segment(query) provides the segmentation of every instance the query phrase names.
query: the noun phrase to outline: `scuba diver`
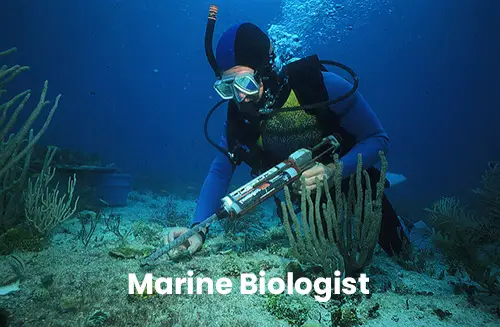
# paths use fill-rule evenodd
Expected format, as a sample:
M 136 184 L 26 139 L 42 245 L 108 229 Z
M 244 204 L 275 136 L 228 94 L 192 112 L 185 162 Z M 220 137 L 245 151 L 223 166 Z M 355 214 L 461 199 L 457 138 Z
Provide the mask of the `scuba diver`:
M 357 76 L 346 66 L 332 61 L 320 61 L 317 56 L 311 56 L 288 63 L 279 72 L 274 63 L 276 57 L 270 39 L 258 26 L 247 22 L 234 25 L 223 33 L 217 44 L 215 55 L 212 49 L 212 38 L 215 20 L 209 17 L 205 42 L 207 56 L 217 78 L 213 86 L 215 90 L 222 99 L 209 113 L 205 125 L 205 133 L 210 143 L 220 150 L 213 161 L 202 187 L 191 228 L 204 220 L 218 210 L 227 191 L 236 166 L 243 162 L 250 166 L 253 174 L 257 175 L 284 160 L 297 149 L 312 146 L 328 135 L 337 135 L 341 138 L 339 157 L 343 165 L 343 177 L 348 177 L 356 171 L 358 153 L 362 154 L 363 169 L 367 169 L 374 184 L 380 179 L 380 171 L 373 166 L 380 161 L 379 151 L 387 153 L 390 147 L 390 141 L 382 125 L 374 112 L 360 93 L 356 91 L 358 82 Z M 379 238 L 379 245 L 391 256 L 400 252 L 404 238 L 403 227 L 396 213 L 384 194 L 382 206 L 383 217 Z M 308 190 L 314 191 L 316 187 L 316 178 L 327 183 L 335 168 L 331 156 L 302 173 Z M 207 133 L 207 123 L 213 111 L 224 102 L 228 102 L 224 132 L 218 144 L 210 140 Z M 182 247 L 192 253 L 198 251 L 204 243 L 208 229 L 206 228 L 189 238 Z M 321 62 L 333 64 L 349 72 L 354 79 L 354 85 L 340 76 L 325 69 Z M 169 243 L 187 231 L 187 228 L 180 227 L 170 230 L 164 242 Z

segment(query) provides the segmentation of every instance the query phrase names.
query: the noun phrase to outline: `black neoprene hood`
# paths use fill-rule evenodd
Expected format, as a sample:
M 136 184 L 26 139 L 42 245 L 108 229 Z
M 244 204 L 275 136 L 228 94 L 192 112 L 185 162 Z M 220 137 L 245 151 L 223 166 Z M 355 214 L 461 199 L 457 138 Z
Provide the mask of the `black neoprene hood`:
M 259 70 L 269 62 L 269 52 L 271 44 L 270 40 L 266 34 L 255 24 L 246 22 L 231 26 L 223 34 L 219 40 L 216 50 L 216 57 L 217 63 L 222 71 L 226 70 L 238 65 L 250 67 L 255 70 Z

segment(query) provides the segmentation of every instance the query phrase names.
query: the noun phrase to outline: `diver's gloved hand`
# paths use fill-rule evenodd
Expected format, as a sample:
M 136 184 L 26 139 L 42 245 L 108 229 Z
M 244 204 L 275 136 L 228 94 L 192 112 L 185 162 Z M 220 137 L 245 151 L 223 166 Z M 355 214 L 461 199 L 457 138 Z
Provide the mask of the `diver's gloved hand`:
M 199 233 L 195 233 L 194 235 L 189 238 L 181 245 L 177 249 L 173 249 L 171 255 L 175 257 L 177 254 L 181 255 L 181 252 L 189 252 L 191 255 L 200 250 L 204 242 L 202 237 Z M 171 242 L 189 230 L 188 228 L 182 227 L 177 227 L 169 230 L 168 234 L 164 237 L 164 243 L 167 244 Z
M 306 188 L 313 193 L 316 190 L 317 186 L 322 187 L 324 182 L 329 182 L 333 175 L 333 166 L 327 165 L 317 162 L 314 166 L 307 170 L 303 172 L 301 178 L 293 184 L 294 191 L 300 194 L 301 193 L 302 183 L 305 183 Z

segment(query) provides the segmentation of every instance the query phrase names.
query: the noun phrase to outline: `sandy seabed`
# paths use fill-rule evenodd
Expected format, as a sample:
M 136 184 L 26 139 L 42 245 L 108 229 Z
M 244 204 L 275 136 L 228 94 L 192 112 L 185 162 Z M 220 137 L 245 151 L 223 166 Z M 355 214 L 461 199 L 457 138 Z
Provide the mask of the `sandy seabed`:
M 274 296 L 269 294 L 241 294 L 239 287 L 241 273 L 258 273 L 263 270 L 268 278 L 285 278 L 287 265 L 292 261 L 287 255 L 282 240 L 264 235 L 255 237 L 262 239 L 255 246 L 249 245 L 248 235 L 241 233 L 227 235 L 213 228 L 203 249 L 195 255 L 175 262 L 161 257 L 153 268 L 146 270 L 139 265 L 141 255 L 132 256 L 123 253 L 123 244 L 118 237 L 109 231 L 103 223 L 99 223 L 87 248 L 80 240 L 81 223 L 77 218 L 66 221 L 53 235 L 48 246 L 40 252 L 19 252 L 13 254 L 24 263 L 23 276 L 19 285 L 19 290 L 0 296 L 0 307 L 9 314 L 10 326 L 352 326 L 360 325 L 367 326 L 500 326 L 499 297 L 478 293 L 472 297 L 454 287 L 460 278 L 441 273 L 445 270 L 436 254 L 428 259 L 428 269 L 424 272 L 406 270 L 378 250 L 367 273 L 371 291 L 369 295 L 357 294 L 334 298 L 324 303 L 314 300 L 314 294 Z M 125 245 L 143 251 L 160 245 L 165 229 L 155 222 L 168 199 L 157 195 L 133 194 L 127 207 L 114 210 L 114 214 L 121 214 L 121 230 L 132 230 Z M 142 277 L 147 273 L 164 277 L 185 277 L 188 271 L 192 271 L 194 277 L 227 278 L 232 281 L 232 290 L 227 294 L 172 294 L 128 295 L 128 280 L 130 272 Z M 196 205 L 194 201 L 179 199 L 169 199 L 170 207 L 175 204 L 177 215 L 192 216 Z M 260 210 L 263 220 L 273 221 L 273 208 Z M 340 309 L 355 315 L 351 319 L 335 320 Z M 0 257 L 2 266 L 6 268 L 9 256 Z

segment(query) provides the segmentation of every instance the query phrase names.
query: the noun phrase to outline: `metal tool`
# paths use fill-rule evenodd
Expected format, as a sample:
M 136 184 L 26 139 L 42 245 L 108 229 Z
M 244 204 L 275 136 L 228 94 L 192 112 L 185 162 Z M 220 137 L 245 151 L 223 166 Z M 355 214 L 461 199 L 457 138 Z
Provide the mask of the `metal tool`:
M 312 167 L 320 158 L 329 153 L 333 153 L 340 148 L 340 143 L 333 135 L 322 138 L 322 141 L 311 149 L 300 149 L 291 154 L 288 158 L 221 199 L 222 203 L 221 208 L 214 214 L 180 236 L 173 241 L 158 249 L 140 262 L 142 267 L 152 265 L 157 259 L 166 254 L 171 250 L 176 248 L 188 240 L 193 235 L 208 226 L 216 220 L 229 217 L 232 219 L 237 218 L 247 213 L 294 181 L 300 178 L 302 172 Z M 315 152 L 317 155 L 313 156 Z

